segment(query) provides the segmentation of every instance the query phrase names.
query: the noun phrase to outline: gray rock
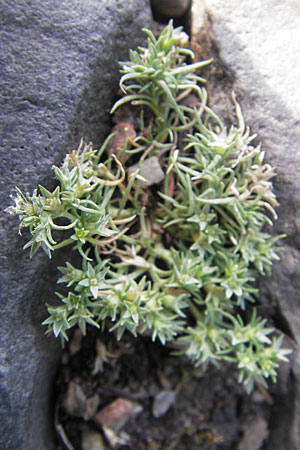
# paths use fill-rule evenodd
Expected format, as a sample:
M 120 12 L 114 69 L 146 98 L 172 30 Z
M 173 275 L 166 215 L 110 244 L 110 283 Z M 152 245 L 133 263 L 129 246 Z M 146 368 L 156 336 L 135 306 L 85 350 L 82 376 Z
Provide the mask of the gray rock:
M 160 183 L 164 179 L 165 175 L 160 165 L 158 158 L 156 156 L 152 156 L 142 161 L 139 168 L 139 164 L 136 164 L 130 167 L 128 171 L 129 176 L 134 173 L 140 168 L 139 175 L 145 179 L 141 181 L 140 187 L 144 188 Z
M 257 450 L 261 448 L 264 441 L 268 435 L 268 429 L 267 431 L 268 426 L 267 422 L 261 417 L 257 417 L 254 421 L 249 424 L 245 425 L 245 430 L 242 438 L 237 447 L 237 450 Z
M 279 449 L 299 448 L 300 437 L 296 431 L 299 426 L 300 411 L 296 412 L 299 407 L 300 370 L 299 357 L 300 329 L 300 233 L 300 192 L 300 154 L 299 150 L 300 136 L 300 93 L 299 89 L 300 69 L 300 3 L 295 0 L 287 0 L 283 2 L 276 0 L 242 2 L 238 0 L 205 0 L 212 17 L 214 35 L 228 83 L 211 93 L 211 102 L 226 119 L 232 116 L 232 108 L 225 99 L 232 88 L 235 91 L 246 121 L 253 133 L 257 133 L 263 148 L 266 152 L 266 159 L 277 168 L 277 178 L 273 181 L 280 205 L 278 212 L 279 218 L 274 227 L 274 233 L 278 234 L 285 233 L 288 237 L 282 241 L 283 250 L 281 260 L 274 265 L 272 276 L 263 278 L 260 283 L 261 300 L 264 309 L 273 314 L 275 325 L 280 328 L 296 341 L 292 363 L 293 377 L 289 373 L 288 384 L 284 387 L 279 383 L 279 391 L 273 395 L 278 399 L 270 431 L 270 437 L 266 448 Z
M 156 419 L 164 415 L 168 412 L 172 405 L 174 405 L 176 397 L 176 393 L 174 391 L 166 390 L 162 390 L 155 396 L 152 407 L 152 414 Z
M 45 337 L 41 322 L 46 317 L 45 302 L 54 302 L 53 292 L 57 275 L 56 270 L 60 255 L 51 261 L 41 252 L 30 261 L 28 252 L 22 252 L 22 246 L 26 241 L 26 232 L 23 239 L 17 236 L 18 220 L 2 212 L 10 203 L 9 195 L 17 184 L 22 190 L 31 191 L 39 183 L 50 186 L 54 184 L 53 178 L 49 177 L 51 165 L 61 163 L 65 153 L 78 145 L 81 136 L 99 146 L 109 128 L 109 110 L 117 95 L 119 74 L 118 69 L 118 60 L 127 60 L 129 48 L 138 46 L 143 38 L 141 27 L 150 25 L 151 17 L 148 0 L 106 0 L 69 1 L 61 0 L 18 0 L 14 2 L 2 0 L 0 19 L 1 61 L 0 66 L 1 88 L 0 98 L 1 118 L 1 168 L 0 193 L 1 205 L 0 228 L 1 247 L 0 302 L 0 393 L 1 397 L 0 428 L 0 449 L 46 450 L 54 448 L 52 423 L 53 411 L 52 386 L 59 356 L 59 343 Z

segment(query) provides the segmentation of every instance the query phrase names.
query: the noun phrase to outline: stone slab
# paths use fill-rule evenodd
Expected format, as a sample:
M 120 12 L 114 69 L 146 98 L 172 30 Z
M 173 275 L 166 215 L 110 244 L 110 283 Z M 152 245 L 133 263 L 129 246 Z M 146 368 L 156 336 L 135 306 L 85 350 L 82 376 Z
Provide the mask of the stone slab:
M 278 220 L 274 227 L 274 233 L 287 235 L 282 244 L 281 260 L 274 265 L 272 276 L 263 278 L 260 283 L 261 300 L 265 309 L 273 313 L 276 325 L 289 335 L 296 343 L 293 358 L 293 373 L 288 380 L 294 380 L 294 394 L 290 400 L 290 412 L 294 407 L 294 417 L 289 416 L 285 431 L 279 425 L 277 434 L 273 428 L 273 441 L 270 448 L 275 449 L 299 448 L 299 412 L 295 412 L 299 405 L 300 368 L 299 359 L 300 327 L 300 189 L 300 92 L 299 88 L 300 74 L 300 3 L 296 0 L 287 0 L 283 2 L 279 0 L 254 0 L 250 2 L 235 0 L 206 0 L 207 8 L 211 15 L 213 34 L 220 58 L 231 78 L 231 87 L 235 92 L 242 109 L 246 124 L 250 126 L 252 133 L 258 133 L 257 142 L 262 142 L 262 148 L 266 153 L 266 160 L 276 167 L 277 176 L 274 180 L 274 186 L 280 205 L 278 209 Z M 225 117 L 230 115 L 223 93 L 217 92 L 211 99 L 211 103 Z M 292 395 L 286 395 L 286 400 Z
M 40 183 L 50 187 L 55 183 L 49 172 L 53 164 L 60 164 L 65 153 L 78 146 L 81 136 L 99 146 L 109 129 L 110 123 L 109 110 L 117 96 L 119 75 L 118 60 L 127 60 L 129 48 L 139 45 L 144 36 L 140 28 L 151 25 L 151 12 L 148 0 L 129 0 L 125 2 L 118 0 L 30 0 L 2 0 L 0 7 L 0 77 L 1 81 L 0 104 L 1 117 L 0 126 L 1 143 L 0 150 L 0 198 L 1 202 L 0 225 L 1 252 L 0 297 L 0 393 L 1 401 L 0 424 L 0 448 L 4 450 L 48 450 L 53 448 L 53 409 L 52 386 L 59 356 L 59 343 L 44 337 L 44 329 L 40 324 L 46 315 L 45 302 L 53 302 L 59 255 L 50 262 L 41 251 L 30 261 L 28 253 L 21 250 L 28 237 L 25 231 L 22 239 L 18 235 L 18 220 L 4 213 L 3 209 L 10 205 L 9 195 L 17 184 L 24 191 L 30 191 Z

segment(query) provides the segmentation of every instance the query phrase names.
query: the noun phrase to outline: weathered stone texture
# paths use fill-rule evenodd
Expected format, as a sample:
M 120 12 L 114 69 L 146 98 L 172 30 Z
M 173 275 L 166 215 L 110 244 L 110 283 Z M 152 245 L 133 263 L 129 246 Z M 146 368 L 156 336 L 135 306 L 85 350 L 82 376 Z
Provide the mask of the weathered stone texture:
M 266 160 L 276 167 L 277 176 L 274 182 L 275 189 L 280 205 L 278 212 L 279 218 L 274 227 L 274 233 L 278 234 L 285 233 L 288 237 L 282 241 L 281 261 L 275 264 L 272 275 L 261 280 L 261 298 L 264 308 L 273 309 L 275 324 L 289 334 L 297 343 L 292 359 L 293 363 L 289 391 L 285 394 L 278 392 L 278 412 L 276 421 L 270 424 L 273 431 L 273 437 L 266 448 L 271 448 L 276 450 L 298 448 L 299 442 L 299 414 L 294 414 L 299 405 L 300 368 L 298 351 L 300 340 L 300 210 L 300 150 L 300 93 L 299 89 L 300 71 L 300 3 L 295 0 L 288 0 L 284 2 L 277 0 L 242 2 L 238 0 L 205 0 L 212 17 L 213 33 L 220 53 L 219 55 L 231 78 L 231 87 L 236 93 L 244 115 L 246 124 L 250 125 L 252 133 L 258 133 L 258 139 L 266 153 Z M 228 103 L 220 89 L 211 98 L 211 102 L 223 115 L 228 116 Z
M 46 339 L 40 323 L 45 316 L 45 301 L 55 301 L 51 296 L 55 285 L 57 260 L 50 261 L 40 252 L 33 260 L 29 260 L 28 252 L 23 252 L 21 246 L 26 242 L 26 232 L 21 240 L 17 235 L 18 220 L 2 212 L 10 203 L 9 195 L 17 185 L 24 190 L 31 191 L 38 183 L 50 185 L 54 182 L 49 176 L 51 165 L 60 163 L 65 153 L 78 145 L 81 136 L 99 146 L 109 128 L 109 110 L 117 95 L 119 74 L 117 61 L 127 59 L 129 48 L 138 46 L 143 38 L 141 28 L 150 25 L 151 17 L 148 0 L 130 0 L 125 2 L 120 0 L 18 0 L 14 1 L 2 0 L 0 7 L 0 35 L 1 49 L 0 68 L 1 86 L 0 99 L 1 121 L 0 196 L 1 202 L 0 229 L 1 248 L 0 301 L 0 392 L 1 398 L 0 427 L 0 449 L 47 450 L 53 448 L 52 435 L 51 387 L 59 353 L 59 344 L 52 339 Z

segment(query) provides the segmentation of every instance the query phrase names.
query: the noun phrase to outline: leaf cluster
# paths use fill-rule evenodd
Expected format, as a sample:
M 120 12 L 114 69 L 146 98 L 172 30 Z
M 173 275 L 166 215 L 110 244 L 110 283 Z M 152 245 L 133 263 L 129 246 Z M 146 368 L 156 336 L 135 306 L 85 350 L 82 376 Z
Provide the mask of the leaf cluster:
M 256 277 L 270 271 L 273 260 L 278 260 L 276 242 L 281 236 L 273 237 L 264 230 L 275 220 L 277 203 L 270 180 L 275 174 L 271 166 L 264 162 L 264 155 L 259 146 L 252 146 L 253 137 L 245 126 L 239 106 L 233 96 L 239 126 L 226 127 L 221 120 L 207 105 L 207 95 L 197 71 L 211 61 L 188 64 L 185 58 L 192 58 L 192 52 L 181 45 L 187 43 L 187 36 L 170 22 L 158 39 L 147 29 L 147 47 L 130 52 L 130 61 L 122 63 L 120 87 L 125 95 L 113 106 L 112 113 L 125 110 L 137 135 L 131 140 L 125 126 L 122 144 L 115 150 L 111 144 L 116 132 L 111 133 L 98 151 L 81 143 L 79 149 L 67 155 L 61 167 L 53 168 L 59 186 L 52 192 L 41 186 L 30 195 L 17 190 L 10 212 L 20 217 L 20 230 L 28 228 L 32 238 L 24 247 L 31 247 L 31 256 L 41 247 L 50 258 L 53 251 L 69 245 L 82 256 L 82 267 L 76 268 L 68 261 L 59 270 L 63 275 L 57 282 L 67 284 L 68 295 L 58 294 L 62 305 L 48 306 L 49 318 L 44 322 L 50 332 L 68 341 L 68 330 L 77 324 L 85 334 L 87 324 L 115 330 L 119 339 L 127 329 L 132 335 L 147 334 L 164 344 L 170 340 L 197 365 L 227 361 L 237 365 L 240 379 L 250 392 L 256 380 L 266 386 L 266 379 L 276 380 L 276 369 L 290 351 L 281 347 L 282 336 L 270 337 L 274 330 L 266 325 L 266 320 L 258 317 L 254 306 L 256 290 L 254 284 Z M 153 157 L 163 173 L 163 180 L 158 183 L 145 178 L 144 167 Z

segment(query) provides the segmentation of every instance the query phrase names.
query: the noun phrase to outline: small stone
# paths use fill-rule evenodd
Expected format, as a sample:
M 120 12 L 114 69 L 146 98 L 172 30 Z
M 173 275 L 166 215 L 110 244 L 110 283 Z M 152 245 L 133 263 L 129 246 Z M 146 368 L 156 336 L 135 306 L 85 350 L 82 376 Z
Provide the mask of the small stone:
M 164 391 L 161 391 L 155 396 L 152 408 L 152 413 L 155 418 L 158 418 L 162 416 L 167 413 L 171 406 L 174 404 L 176 395 L 174 391 L 166 390 L 162 390 Z
M 238 445 L 237 450 L 257 450 L 261 448 L 264 441 L 269 435 L 268 426 L 267 422 L 262 418 L 258 417 L 245 429 L 244 434 Z
M 129 168 L 128 173 L 129 175 L 135 172 L 140 167 L 139 175 L 143 177 L 146 181 L 141 181 L 141 187 L 143 188 L 148 187 L 161 182 L 164 179 L 165 175 L 162 169 L 156 156 L 152 156 L 144 160 L 140 165 L 136 164 Z
M 103 427 L 108 427 L 114 430 L 120 430 L 124 426 L 128 419 L 138 414 L 142 411 L 142 407 L 139 404 L 123 398 L 118 398 L 106 406 L 99 412 L 94 416 L 94 421 L 99 425 Z
M 99 432 L 95 430 L 88 429 L 83 432 L 81 446 L 82 444 L 82 450 L 107 450 L 107 446 L 105 444 L 102 436 Z
M 126 143 L 126 149 L 131 149 L 133 140 L 136 138 L 136 132 L 132 123 L 130 122 L 120 122 L 113 127 L 111 132 L 115 132 L 115 134 L 110 141 L 108 147 L 109 152 L 116 154 L 117 157 L 120 158 L 121 151 Z M 124 154 L 122 156 L 122 161 L 124 162 L 128 159 L 128 155 Z
M 264 396 L 260 391 L 256 390 L 255 390 L 252 395 L 252 397 L 251 397 L 253 402 L 258 404 L 262 404 L 265 403 L 265 399 L 266 400 Z

